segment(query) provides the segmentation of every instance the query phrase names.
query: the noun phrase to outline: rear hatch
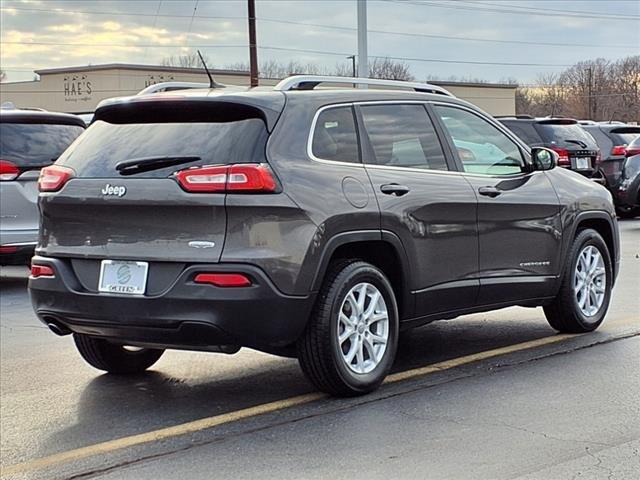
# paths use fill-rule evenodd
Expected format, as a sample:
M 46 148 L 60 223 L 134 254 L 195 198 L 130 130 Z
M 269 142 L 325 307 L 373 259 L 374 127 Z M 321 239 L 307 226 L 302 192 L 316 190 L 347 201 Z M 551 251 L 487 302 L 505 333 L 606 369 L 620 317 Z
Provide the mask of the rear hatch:
M 37 179 L 41 168 L 52 164 L 64 151 L 85 129 L 79 124 L 68 124 L 50 123 L 56 121 L 56 117 L 48 117 L 41 113 L 34 114 L 28 113 L 13 112 L 0 114 L 0 213 L 3 238 L 0 243 L 6 243 L 5 238 L 23 241 L 18 232 L 38 229 L 39 216 L 37 206 Z M 7 236 L 8 231 L 15 235 Z
M 204 99 L 188 100 L 167 96 L 160 98 L 143 98 L 98 109 L 93 122 L 84 135 L 59 160 L 54 168 L 72 169 L 71 177 L 59 191 L 40 194 L 40 205 L 43 217 L 40 244 L 36 252 L 45 256 L 71 257 L 74 269 L 81 282 L 95 286 L 100 263 L 104 258 L 149 263 L 149 275 L 160 268 L 169 268 L 167 282 L 176 275 L 185 263 L 218 262 L 223 248 L 226 230 L 225 192 L 187 191 L 179 182 L 175 172 L 211 166 L 266 163 L 265 151 L 268 134 L 263 112 L 257 107 Z M 151 265 L 151 262 L 176 262 L 171 266 Z
M 545 144 L 557 152 L 559 156 L 559 165 L 588 175 L 592 174 L 595 170 L 600 154 L 599 149 L 593 137 L 580 126 L 575 120 L 569 119 L 550 119 L 538 121 L 536 125 L 536 129 L 542 138 Z

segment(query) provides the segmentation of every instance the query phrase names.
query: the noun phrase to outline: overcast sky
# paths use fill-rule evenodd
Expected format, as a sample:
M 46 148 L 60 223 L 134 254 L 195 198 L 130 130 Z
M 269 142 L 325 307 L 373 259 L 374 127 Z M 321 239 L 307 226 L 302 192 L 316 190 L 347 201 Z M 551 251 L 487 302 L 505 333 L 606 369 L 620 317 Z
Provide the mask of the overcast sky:
M 451 76 L 499 81 L 511 77 L 523 84 L 534 83 L 539 73 L 556 72 L 577 61 L 603 57 L 612 60 L 640 53 L 640 0 L 408 0 L 368 0 L 369 56 L 406 57 L 413 74 L 421 81 L 430 75 L 445 79 Z M 0 67 L 7 73 L 7 81 L 31 80 L 34 69 L 118 62 L 156 64 L 164 57 L 202 49 L 216 68 L 248 60 L 247 0 L 148 0 L 142 1 L 0 0 L 2 17 Z M 267 60 L 311 62 L 333 68 L 337 63 L 350 64 L 344 56 L 357 52 L 355 0 L 324 0 L 290 1 L 257 0 L 257 31 L 260 61 Z M 490 62 L 494 64 L 433 62 L 424 60 L 443 60 L 447 62 Z M 556 44 L 534 45 L 526 42 Z

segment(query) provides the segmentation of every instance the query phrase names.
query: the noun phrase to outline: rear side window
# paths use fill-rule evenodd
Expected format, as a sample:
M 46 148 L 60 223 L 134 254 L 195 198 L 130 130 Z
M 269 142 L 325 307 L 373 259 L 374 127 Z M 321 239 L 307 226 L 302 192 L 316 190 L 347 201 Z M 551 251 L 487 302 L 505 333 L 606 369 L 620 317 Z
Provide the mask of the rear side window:
M 393 105 L 373 105 L 361 107 L 364 124 L 375 155 L 375 159 L 367 159 L 367 163 L 379 165 L 440 170 L 448 170 L 442 147 L 429 117 L 423 105 L 409 105 L 395 104 Z
M 320 159 L 353 163 L 360 163 L 360 156 L 354 116 L 352 107 L 336 107 L 323 110 L 318 116 L 313 133 L 312 146 L 312 153 L 316 158 Z
M 176 166 L 138 173 L 135 177 L 167 177 L 176 170 L 201 165 L 210 165 L 266 162 L 265 151 L 268 134 L 263 120 L 259 118 L 249 118 L 230 121 L 189 122 L 183 121 L 156 123 L 112 123 L 102 120 L 94 121 L 83 136 L 60 159 L 58 163 L 73 168 L 78 176 L 95 178 L 121 176 L 116 167 L 119 163 L 144 158 L 169 157 L 200 157 L 200 160 L 177 167 Z
M 38 124 L 6 123 L 2 122 L 0 126 L 0 159 L 10 162 L 21 168 L 36 168 L 51 165 L 84 130 L 81 126 L 58 124 Z
M 532 146 L 544 143 L 543 142 L 540 136 L 536 131 L 532 123 L 528 122 L 506 121 L 501 121 L 505 126 L 528 145 Z

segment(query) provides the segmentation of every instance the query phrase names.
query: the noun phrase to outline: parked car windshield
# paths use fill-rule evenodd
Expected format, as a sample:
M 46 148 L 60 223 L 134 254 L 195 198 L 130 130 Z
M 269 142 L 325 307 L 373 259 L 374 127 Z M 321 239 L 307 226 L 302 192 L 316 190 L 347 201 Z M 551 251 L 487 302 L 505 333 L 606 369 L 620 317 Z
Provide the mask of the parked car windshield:
M 581 148 L 581 145 L 577 144 L 576 141 L 584 144 L 583 148 L 596 149 L 597 145 L 593 137 L 580 126 L 577 124 L 559 124 L 537 123 L 537 129 L 546 143 L 552 143 L 566 147 Z
M 2 122 L 0 126 L 0 158 L 13 163 L 17 166 L 23 168 L 29 168 L 47 166 L 54 162 L 65 150 L 84 130 L 81 126 L 62 124 L 34 124 L 8 123 Z
M 73 168 L 78 176 L 94 178 L 120 176 L 115 166 L 120 163 L 137 159 L 160 157 L 200 157 L 200 161 L 189 163 L 185 168 L 200 165 L 207 165 L 241 163 L 260 163 L 265 161 L 265 147 L 268 134 L 263 120 L 256 118 L 251 118 L 235 121 L 221 122 L 132 123 L 116 124 L 100 120 L 94 122 L 76 144 L 63 155 L 58 163 Z M 174 166 L 140 173 L 137 177 L 165 177 L 182 168 Z

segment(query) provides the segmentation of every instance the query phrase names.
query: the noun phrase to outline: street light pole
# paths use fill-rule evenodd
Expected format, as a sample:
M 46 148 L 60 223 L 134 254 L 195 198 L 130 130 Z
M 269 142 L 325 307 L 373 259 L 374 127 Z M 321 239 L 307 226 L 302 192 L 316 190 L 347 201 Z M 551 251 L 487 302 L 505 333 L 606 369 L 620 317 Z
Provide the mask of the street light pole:
M 367 36 L 367 5 L 366 0 L 357 0 L 357 7 L 358 29 L 357 33 L 358 37 L 358 64 L 357 62 L 358 77 L 364 78 L 368 78 L 369 74 L 368 67 Z M 358 85 L 362 88 L 366 88 L 366 85 Z
M 355 77 L 357 76 L 356 67 L 356 55 L 351 55 L 346 57 L 346 58 L 352 60 L 352 76 Z

